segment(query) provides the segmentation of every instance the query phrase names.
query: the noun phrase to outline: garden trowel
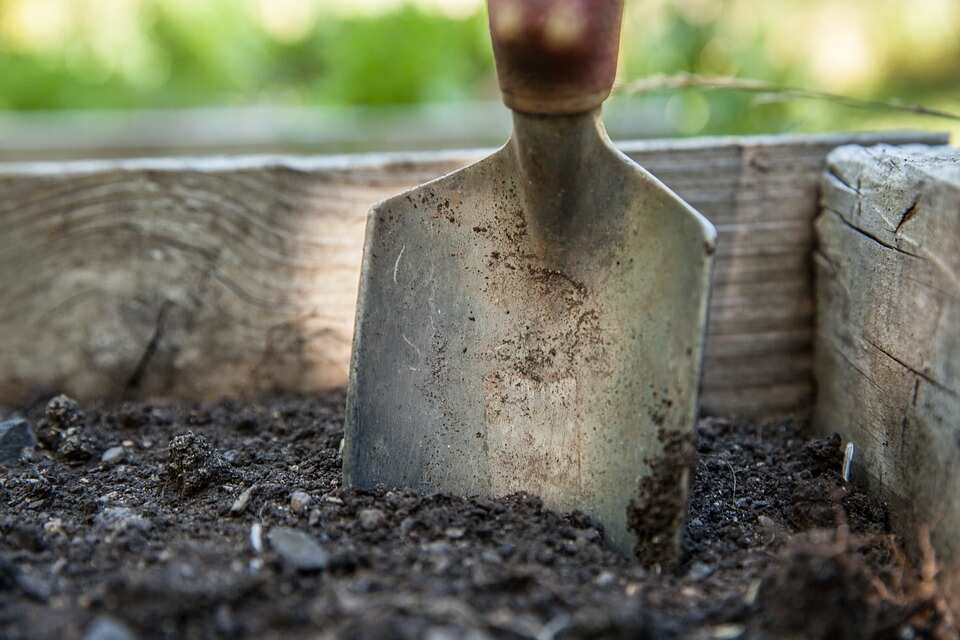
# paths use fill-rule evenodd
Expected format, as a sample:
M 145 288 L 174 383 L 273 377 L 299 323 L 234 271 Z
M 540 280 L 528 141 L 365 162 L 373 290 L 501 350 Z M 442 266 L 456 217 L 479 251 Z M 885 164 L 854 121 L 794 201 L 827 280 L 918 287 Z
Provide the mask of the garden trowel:
M 613 545 L 648 557 L 674 548 L 686 505 L 686 461 L 681 453 L 695 423 L 715 230 L 708 221 L 610 143 L 600 119 L 600 107 L 613 88 L 624 0 L 489 0 L 490 27 L 504 101 L 514 112 L 514 134 L 503 148 L 476 164 L 379 204 L 369 213 L 347 403 L 344 473 L 348 486 L 391 486 L 493 497 L 522 491 L 539 496 L 550 509 L 583 511 L 601 521 Z

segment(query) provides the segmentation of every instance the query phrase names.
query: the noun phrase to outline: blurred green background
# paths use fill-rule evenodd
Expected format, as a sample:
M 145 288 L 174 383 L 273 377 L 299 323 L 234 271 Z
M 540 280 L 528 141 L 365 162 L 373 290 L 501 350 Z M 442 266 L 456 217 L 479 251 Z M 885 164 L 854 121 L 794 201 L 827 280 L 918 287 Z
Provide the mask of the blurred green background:
M 482 0 L 0 0 L 0 107 L 10 122 L 33 122 L 41 135 L 52 111 L 70 113 L 75 126 L 102 121 L 77 120 L 77 111 L 98 113 L 149 109 L 236 108 L 266 118 L 273 108 L 309 121 L 309 108 L 341 115 L 357 129 L 355 137 L 369 136 L 365 144 L 338 143 L 343 149 L 410 146 L 370 127 L 380 111 L 396 115 L 399 104 L 413 110 L 465 103 L 485 104 L 498 100 Z M 899 100 L 960 113 L 960 0 L 628 0 L 620 78 L 626 82 L 657 74 L 694 73 L 758 79 L 777 84 L 880 100 Z M 957 122 L 883 110 L 854 109 L 830 102 L 779 99 L 775 96 L 691 89 L 660 91 L 633 97 L 618 95 L 611 106 L 622 123 L 620 135 L 691 135 L 909 127 L 960 132 Z M 480 123 L 458 139 L 456 132 L 436 144 L 484 142 L 501 134 L 502 118 L 491 124 Z M 419 126 L 429 141 L 431 117 L 401 120 L 396 126 Z M 45 120 L 11 120 L 11 112 L 44 113 Z M 7 125 L 8 136 L 25 135 L 26 125 Z

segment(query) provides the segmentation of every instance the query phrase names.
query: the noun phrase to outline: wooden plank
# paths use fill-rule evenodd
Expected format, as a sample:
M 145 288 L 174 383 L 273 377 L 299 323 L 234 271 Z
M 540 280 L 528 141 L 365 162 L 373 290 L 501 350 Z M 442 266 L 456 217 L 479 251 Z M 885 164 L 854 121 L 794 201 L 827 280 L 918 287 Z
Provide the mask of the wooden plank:
M 372 203 L 481 158 L 485 151 L 313 158 L 182 159 L 0 165 L 0 286 L 6 302 L 0 310 L 0 332 L 17 338 L 0 342 L 0 403 L 14 404 L 40 390 L 61 389 L 78 396 L 173 395 L 190 398 L 248 394 L 271 389 L 307 391 L 343 384 L 349 356 L 357 278 L 366 211 Z M 655 141 L 625 144 L 621 147 L 720 224 L 721 242 L 717 263 L 704 409 L 713 413 L 763 415 L 796 409 L 813 391 L 809 354 L 813 310 L 810 259 L 813 240 L 810 229 L 817 206 L 817 178 L 827 151 L 847 141 L 942 142 L 944 137 L 910 133 L 869 136 L 816 136 Z M 755 373 L 759 358 L 782 362 L 782 376 L 795 381 L 788 385 Z M 713 390 L 712 385 L 745 376 L 757 378 L 754 388 Z
M 716 391 L 732 390 L 748 387 L 756 388 L 766 386 L 774 387 L 789 384 L 801 384 L 809 382 L 813 364 L 808 350 L 791 352 L 783 351 L 776 353 L 773 358 L 769 353 L 752 356 L 737 354 L 730 356 L 708 356 L 705 361 L 704 387 Z M 741 373 L 734 377 L 727 373 L 731 366 L 742 367 Z
M 948 148 L 845 147 L 831 154 L 828 171 L 824 178 L 823 213 L 817 221 L 818 321 L 816 331 L 816 369 L 819 391 L 814 423 L 822 432 L 839 432 L 856 447 L 854 474 L 886 497 L 894 510 L 893 522 L 905 539 L 915 543 L 922 528 L 930 527 L 935 550 L 947 567 L 960 565 L 960 443 L 960 177 L 960 151 Z
M 745 358 L 753 356 L 762 356 L 771 360 L 778 361 L 780 355 L 801 353 L 809 351 L 812 341 L 813 329 L 811 325 L 796 329 L 785 329 L 766 332 L 748 332 L 741 334 L 714 335 L 710 343 L 706 358 Z
M 704 388 L 701 397 L 701 402 L 704 407 L 719 406 L 724 408 L 725 415 L 738 416 L 750 416 L 754 419 L 773 421 L 796 415 L 799 408 L 809 406 L 814 400 L 814 387 L 810 381 L 773 385 L 765 384 L 754 386 L 743 386 L 734 389 L 728 388 L 724 389 Z M 763 412 L 757 415 L 757 407 L 759 403 L 763 404 Z

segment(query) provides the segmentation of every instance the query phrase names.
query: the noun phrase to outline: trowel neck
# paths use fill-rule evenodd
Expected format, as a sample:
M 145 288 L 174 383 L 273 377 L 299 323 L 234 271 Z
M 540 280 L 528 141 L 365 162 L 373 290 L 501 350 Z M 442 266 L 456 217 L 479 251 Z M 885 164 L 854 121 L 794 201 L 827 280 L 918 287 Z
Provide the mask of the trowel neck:
M 597 146 L 603 144 L 606 137 L 606 133 L 601 118 L 600 108 L 579 114 L 561 115 L 534 115 L 513 111 L 513 132 L 511 143 L 519 158 L 534 158 L 538 163 L 555 164 L 564 164 L 577 155 L 588 154 Z
M 585 187 L 592 182 L 591 175 L 597 168 L 593 162 L 607 145 L 607 136 L 600 117 L 600 108 L 583 114 L 539 116 L 513 112 L 514 129 L 510 144 L 516 165 L 519 186 L 528 214 L 544 222 L 570 217 L 581 204 L 582 198 L 590 190 Z

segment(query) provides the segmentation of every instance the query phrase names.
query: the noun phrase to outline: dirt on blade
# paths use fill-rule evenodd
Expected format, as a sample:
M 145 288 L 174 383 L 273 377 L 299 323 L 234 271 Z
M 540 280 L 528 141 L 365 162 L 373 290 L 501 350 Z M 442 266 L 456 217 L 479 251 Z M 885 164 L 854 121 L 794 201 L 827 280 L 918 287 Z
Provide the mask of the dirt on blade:
M 628 529 L 638 538 L 634 551 L 637 560 L 646 568 L 671 567 L 677 560 L 677 537 L 682 528 L 681 524 L 687 510 L 687 493 L 693 456 L 692 438 L 685 434 L 661 430 L 659 438 L 663 446 L 660 454 L 649 461 L 651 473 L 640 480 L 636 496 L 627 507 Z
M 495 500 L 416 495 L 405 490 L 347 491 L 340 487 L 343 394 L 318 397 L 271 397 L 248 403 L 231 401 L 193 406 L 165 402 L 78 406 L 62 398 L 24 411 L 44 443 L 24 463 L 0 467 L 0 637 L 7 638 L 561 638 L 898 638 L 951 637 L 937 593 L 908 569 L 888 531 L 884 506 L 840 482 L 840 442 L 809 439 L 793 424 L 754 426 L 707 418 L 698 427 L 690 506 L 680 556 L 673 570 L 649 570 L 606 549 L 602 528 L 583 515 L 550 513 L 537 499 L 521 494 Z

